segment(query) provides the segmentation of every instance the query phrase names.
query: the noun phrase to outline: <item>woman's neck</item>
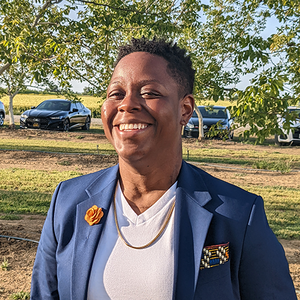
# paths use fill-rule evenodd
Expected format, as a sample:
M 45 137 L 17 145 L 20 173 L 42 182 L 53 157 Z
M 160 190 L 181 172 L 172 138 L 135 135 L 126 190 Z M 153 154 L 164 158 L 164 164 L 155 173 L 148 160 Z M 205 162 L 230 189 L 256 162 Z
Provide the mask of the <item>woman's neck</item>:
M 120 168 L 119 170 L 120 174 L 120 187 L 125 197 L 129 204 L 136 213 L 137 214 L 141 214 L 155 203 L 176 181 L 181 168 L 182 160 L 170 164 L 162 165 L 158 168 L 149 167 L 145 168 L 142 168 L 142 172 L 132 166 L 133 165 L 120 160 L 119 164 Z

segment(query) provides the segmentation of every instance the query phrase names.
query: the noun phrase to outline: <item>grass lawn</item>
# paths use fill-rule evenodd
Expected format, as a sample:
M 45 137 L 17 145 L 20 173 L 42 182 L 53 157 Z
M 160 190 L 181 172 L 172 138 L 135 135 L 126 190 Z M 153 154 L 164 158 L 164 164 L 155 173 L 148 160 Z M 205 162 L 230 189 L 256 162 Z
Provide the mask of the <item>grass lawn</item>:
M 54 189 L 60 181 L 83 175 L 75 167 L 70 171 L 57 171 L 54 165 L 52 170 L 30 170 L 20 167 L 2 169 L 0 173 L 0 212 L 6 214 L 1 218 L 7 218 L 11 215 L 27 213 L 46 215 Z M 230 149 L 214 148 L 214 142 L 203 147 L 185 145 L 183 150 L 184 158 L 204 163 L 220 164 L 242 168 L 269 169 L 277 170 L 283 173 L 288 173 L 293 169 L 300 169 L 300 155 L 297 151 L 280 153 L 277 148 L 264 147 L 256 148 L 252 147 L 248 149 Z M 240 187 L 263 197 L 269 224 L 278 237 L 285 238 L 300 239 L 300 189 L 266 183 L 262 184 L 247 184 L 246 179 L 244 184 L 239 184 Z M 0 141 L 0 149 L 41 151 L 48 152 L 97 154 L 98 153 L 115 153 L 113 147 L 104 139 L 87 140 L 89 134 L 102 133 L 100 128 L 92 128 L 90 133 L 75 132 L 72 138 L 67 138 L 69 133 L 65 133 L 66 138 L 56 138 L 54 134 L 47 138 L 22 136 L 9 138 L 4 136 Z M 237 179 L 239 172 L 234 172 Z

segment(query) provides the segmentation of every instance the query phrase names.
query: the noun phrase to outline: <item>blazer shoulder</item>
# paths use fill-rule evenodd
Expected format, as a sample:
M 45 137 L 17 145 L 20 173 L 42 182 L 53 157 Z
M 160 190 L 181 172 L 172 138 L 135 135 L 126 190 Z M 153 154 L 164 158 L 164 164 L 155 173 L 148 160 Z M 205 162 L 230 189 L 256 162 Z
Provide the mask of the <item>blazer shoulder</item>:
M 254 203 L 258 196 L 226 181 L 215 177 L 194 165 L 189 164 L 184 162 L 183 173 L 183 177 L 184 185 L 190 187 L 189 190 L 194 193 L 194 191 L 207 191 L 210 195 L 212 199 L 226 199 L 237 204 Z
M 103 199 L 98 197 L 105 189 L 111 191 L 115 185 L 118 177 L 118 165 L 115 166 L 101 170 L 97 172 L 84 175 L 61 182 L 57 187 L 52 197 L 50 208 L 48 213 L 56 220 L 56 225 L 60 222 L 73 224 L 76 213 L 77 206 L 84 202 L 95 201 L 98 207 L 102 206 Z
M 85 200 L 93 195 L 98 193 L 105 188 L 116 181 L 118 174 L 118 165 L 115 166 L 108 168 L 92 173 L 80 176 L 63 181 L 58 185 L 53 196 L 53 201 L 55 199 L 56 205 L 60 205 L 68 206 L 66 202 L 68 202 L 70 206 Z
M 82 188 L 87 188 L 91 185 L 97 180 L 113 178 L 116 173 L 118 169 L 118 165 L 115 165 L 115 166 L 103 169 L 96 172 L 91 173 L 72 178 L 61 182 L 60 185 L 67 187 L 71 186 L 72 187 L 79 185 Z

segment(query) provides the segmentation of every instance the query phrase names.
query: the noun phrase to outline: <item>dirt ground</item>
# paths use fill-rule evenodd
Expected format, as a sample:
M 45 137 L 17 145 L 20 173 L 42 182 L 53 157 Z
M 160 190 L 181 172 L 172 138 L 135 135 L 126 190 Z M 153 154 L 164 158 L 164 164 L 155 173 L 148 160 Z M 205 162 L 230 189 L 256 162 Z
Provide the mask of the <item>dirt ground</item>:
M 0 169 L 10 168 L 14 167 L 39 170 L 75 170 L 84 173 L 89 173 L 115 164 L 117 160 L 115 156 L 87 155 L 74 155 L 17 151 L 0 151 Z M 32 242 L 18 240 L 0 237 L 0 264 L 6 259 L 9 264 L 8 271 L 0 270 L 0 300 L 5 299 L 9 299 L 11 294 L 22 291 L 30 292 L 30 277 L 36 251 L 37 244 Z M 282 174 L 278 172 L 271 172 L 247 169 L 242 169 L 236 165 L 229 168 L 226 166 L 216 166 L 199 164 L 199 166 L 210 174 L 236 184 L 254 184 L 279 185 L 297 188 L 300 188 L 300 172 L 291 172 L 287 174 Z M 0 220 L 0 235 L 15 237 L 19 237 L 38 241 L 45 217 L 36 215 L 22 215 L 20 220 Z M 15 138 L 53 139 L 53 141 L 66 140 L 71 140 L 79 143 L 93 142 L 97 141 L 97 143 L 106 142 L 105 137 L 98 134 L 79 133 L 85 138 L 77 139 L 78 132 L 52 132 L 28 130 L 8 130 L 0 129 L 0 138 L 8 137 Z M 300 300 L 300 240 L 280 240 L 285 250 L 289 264 L 292 277 L 296 288 L 298 299 Z M 215 146 L 224 149 L 249 149 L 254 148 L 252 145 L 245 145 L 237 142 L 219 141 L 214 141 Z M 299 154 L 300 147 L 290 147 L 276 148 L 255 146 L 256 150 L 278 152 L 285 152 L 291 154 Z M 209 147 L 210 140 L 200 143 L 190 140 L 184 140 L 184 145 L 189 148 L 196 147 Z M 69 161 L 67 165 L 60 162 Z M 244 176 L 237 176 L 241 174 Z

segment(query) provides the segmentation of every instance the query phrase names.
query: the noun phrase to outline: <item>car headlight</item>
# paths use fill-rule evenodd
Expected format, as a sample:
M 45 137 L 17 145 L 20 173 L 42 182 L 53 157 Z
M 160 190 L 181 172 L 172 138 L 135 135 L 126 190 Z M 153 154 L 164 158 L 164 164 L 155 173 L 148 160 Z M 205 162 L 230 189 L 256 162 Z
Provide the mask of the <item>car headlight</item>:
M 59 117 L 50 117 L 50 119 L 55 120 L 59 120 L 63 118 L 62 116 L 57 116 Z
M 25 121 L 28 117 L 28 115 L 22 114 L 20 117 L 21 120 Z
M 207 129 L 209 127 L 207 125 L 203 125 L 203 129 Z
M 190 129 L 194 128 L 194 124 L 190 123 L 187 123 L 186 127 L 190 128 Z

